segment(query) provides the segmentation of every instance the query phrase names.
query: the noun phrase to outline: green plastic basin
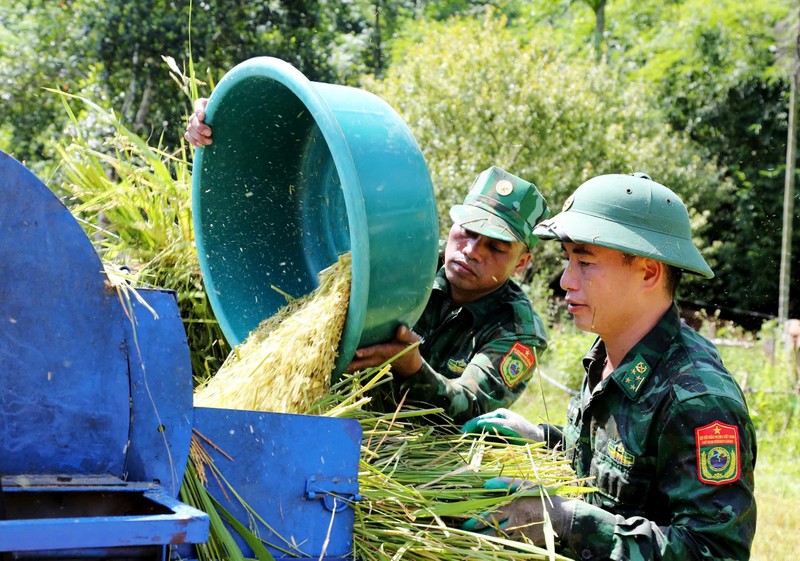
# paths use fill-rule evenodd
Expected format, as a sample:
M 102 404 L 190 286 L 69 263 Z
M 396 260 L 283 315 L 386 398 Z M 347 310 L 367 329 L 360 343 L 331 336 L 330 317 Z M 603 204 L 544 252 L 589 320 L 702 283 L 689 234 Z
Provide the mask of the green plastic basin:
M 398 114 L 379 97 L 358 88 L 312 82 L 287 62 L 268 57 L 256 57 L 236 66 L 222 78 L 209 99 L 205 120 L 213 129 L 213 145 L 196 149 L 192 183 L 194 228 L 200 265 L 209 299 L 226 339 L 232 346 L 241 343 L 255 327 L 287 302 L 273 286 L 296 298 L 311 292 L 317 285 L 317 273 L 336 261 L 339 254 L 352 251 L 352 285 L 349 309 L 334 376 L 343 372 L 358 347 L 390 339 L 400 322 L 412 326 L 420 316 L 430 294 L 438 257 L 438 219 L 430 174 L 416 140 Z

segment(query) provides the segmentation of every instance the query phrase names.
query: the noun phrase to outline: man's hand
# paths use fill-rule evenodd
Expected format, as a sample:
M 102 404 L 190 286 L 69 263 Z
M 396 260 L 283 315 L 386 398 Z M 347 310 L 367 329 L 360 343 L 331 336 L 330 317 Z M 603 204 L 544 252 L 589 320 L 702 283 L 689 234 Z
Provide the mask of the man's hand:
M 547 544 L 548 521 L 553 533 L 563 540 L 570 531 L 576 505 L 576 499 L 566 499 L 556 496 L 549 497 L 542 493 L 536 493 L 538 487 L 531 482 L 504 478 L 495 478 L 486 482 L 484 487 L 488 489 L 505 489 L 512 493 L 520 492 L 529 496 L 521 496 L 502 507 L 479 518 L 473 518 L 463 524 L 462 529 L 488 535 L 505 536 L 522 541 L 528 541 L 537 546 L 542 546 Z
M 360 370 L 381 365 L 405 349 L 410 345 L 420 341 L 420 337 L 405 326 L 401 325 L 396 332 L 395 339 L 391 341 L 361 348 L 356 351 L 355 356 L 346 371 L 350 373 Z M 402 377 L 409 377 L 421 369 L 423 361 L 417 346 L 396 359 L 391 366 L 392 372 Z
M 194 108 L 194 112 L 190 117 L 184 137 L 193 147 L 200 147 L 208 145 L 212 143 L 211 135 L 212 131 L 210 127 L 204 123 L 205 117 L 205 112 L 208 102 L 208 98 L 199 98 L 195 101 Z
M 483 432 L 504 436 L 516 439 L 540 442 L 545 441 L 545 434 L 541 426 L 532 424 L 520 415 L 507 409 L 501 408 L 474 418 L 462 425 L 461 432 L 479 434 Z

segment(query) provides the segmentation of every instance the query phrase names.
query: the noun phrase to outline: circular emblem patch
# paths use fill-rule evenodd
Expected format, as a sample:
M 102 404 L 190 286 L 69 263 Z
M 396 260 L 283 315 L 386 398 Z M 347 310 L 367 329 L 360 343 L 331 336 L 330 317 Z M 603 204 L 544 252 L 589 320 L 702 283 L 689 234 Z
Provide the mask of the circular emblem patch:
M 574 195 L 570 195 L 563 204 L 562 211 L 567 211 L 572 206 L 574 199 Z
M 708 453 L 707 460 L 710 470 L 716 472 L 720 472 L 726 469 L 730 461 L 730 454 L 725 448 L 719 447 L 715 447 Z
M 513 186 L 511 182 L 507 180 L 502 180 L 497 183 L 495 188 L 497 193 L 503 196 L 507 196 L 513 192 Z

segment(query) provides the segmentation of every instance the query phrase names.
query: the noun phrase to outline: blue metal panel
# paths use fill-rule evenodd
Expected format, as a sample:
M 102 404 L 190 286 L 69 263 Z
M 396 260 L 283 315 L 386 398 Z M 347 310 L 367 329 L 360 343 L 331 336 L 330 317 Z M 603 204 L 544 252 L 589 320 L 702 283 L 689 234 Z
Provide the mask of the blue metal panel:
M 106 284 L 101 263 L 84 231 L 58 198 L 40 181 L 17 161 L 0 151 L 0 365 L 0 474 L 39 473 L 109 473 L 121 476 L 130 422 L 128 369 L 122 322 L 123 314 L 115 293 Z
M 175 500 L 156 485 L 128 484 L 118 481 L 113 485 L 104 480 L 100 486 L 93 486 L 91 477 L 81 485 L 79 480 L 68 486 L 56 478 L 46 485 L 41 480 L 25 481 L 23 486 L 16 485 L 16 479 L 10 478 L 3 481 L 9 520 L 0 520 L 0 551 L 42 551 L 194 543 L 204 542 L 208 535 L 209 520 L 205 513 Z M 53 504 L 62 504 L 62 509 L 52 509 Z
M 195 408 L 195 429 L 231 457 L 232 461 L 207 445 L 215 465 L 234 489 L 270 527 L 256 523 L 259 535 L 270 544 L 267 549 L 277 558 L 291 556 L 285 552 L 291 543 L 299 545 L 293 556 L 317 558 L 323 555 L 327 557 L 347 557 L 352 555 L 353 510 L 348 506 L 336 511 L 328 509 L 333 505 L 327 490 L 349 496 L 357 493 L 358 466 L 362 430 L 356 420 L 312 416 L 202 408 Z M 213 477 L 209 477 L 209 491 L 239 520 L 246 524 L 249 517 L 242 506 L 221 491 Z M 243 553 L 252 554 L 243 540 L 239 540 Z
M 158 481 L 167 492 L 176 498 L 180 489 L 188 456 L 193 421 L 191 360 L 185 333 L 173 291 L 141 290 L 137 293 L 146 301 L 147 307 L 131 297 L 134 321 L 126 321 L 130 370 L 132 422 L 126 467 L 128 481 Z

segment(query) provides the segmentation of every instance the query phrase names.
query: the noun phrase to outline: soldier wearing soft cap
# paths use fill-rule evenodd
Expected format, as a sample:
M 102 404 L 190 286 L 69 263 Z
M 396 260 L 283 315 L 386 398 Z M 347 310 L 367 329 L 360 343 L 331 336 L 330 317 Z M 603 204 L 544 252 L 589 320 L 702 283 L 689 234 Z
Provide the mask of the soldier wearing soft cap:
M 392 395 L 385 399 L 390 408 L 401 402 L 441 407 L 449 417 L 459 423 L 499 407 L 508 407 L 522 394 L 535 368 L 539 354 L 546 348 L 545 328 L 526 295 L 511 277 L 523 271 L 532 258 L 530 250 L 538 241 L 532 228 L 550 213 L 546 203 L 534 184 L 493 166 L 478 176 L 462 204 L 453 206 L 449 212 L 453 221 L 444 250 L 443 264 L 436 276 L 432 292 L 422 315 L 412 330 L 400 327 L 394 341 L 357 350 L 350 371 L 382 364 L 411 343 L 420 341 L 420 345 L 391 364 L 394 379 Z

